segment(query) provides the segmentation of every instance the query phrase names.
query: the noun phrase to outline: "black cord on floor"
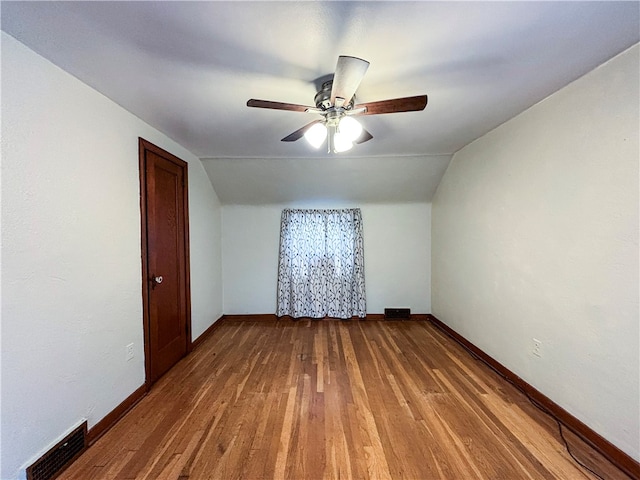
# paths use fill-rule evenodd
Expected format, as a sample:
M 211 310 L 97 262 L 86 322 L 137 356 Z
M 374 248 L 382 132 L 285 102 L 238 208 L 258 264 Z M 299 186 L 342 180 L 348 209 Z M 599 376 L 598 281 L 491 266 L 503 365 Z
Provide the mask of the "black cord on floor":
M 564 435 L 562 425 L 560 421 L 556 418 L 552 416 L 557 423 L 560 435 L 564 443 L 566 449 L 568 453 L 576 463 L 588 471 L 601 480 L 604 480 L 604 478 L 592 469 L 586 465 L 575 456 L 571 450 L 567 441 Z
M 522 388 L 491 365 L 485 361 L 465 345 L 459 342 L 445 331 L 442 331 L 459 345 L 475 359 L 488 367 L 514 387 L 526 397 L 532 405 L 550 417 L 556 422 L 560 436 L 564 444 L 566 450 L 569 455 L 578 465 L 592 474 L 600 480 L 605 480 L 605 478 L 586 465 L 573 454 L 563 432 L 562 424 L 555 415 L 542 405 L 530 397 L 530 395 Z
M 571 450 L 569 444 L 564 435 L 562 424 L 556 416 L 542 405 L 530 397 L 527 392 L 517 386 L 502 375 L 499 375 L 506 380 L 518 390 L 523 393 L 532 405 L 550 417 L 556 422 L 560 436 L 567 452 L 574 461 L 580 466 L 591 473 L 599 479 L 601 480 L 605 480 L 603 477 L 577 458 Z

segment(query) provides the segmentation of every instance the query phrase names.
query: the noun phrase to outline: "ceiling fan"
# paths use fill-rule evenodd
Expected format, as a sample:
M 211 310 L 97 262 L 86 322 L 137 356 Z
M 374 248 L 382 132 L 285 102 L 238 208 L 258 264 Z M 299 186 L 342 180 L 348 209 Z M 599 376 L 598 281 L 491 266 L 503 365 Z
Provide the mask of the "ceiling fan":
M 427 103 L 427 95 L 423 95 L 356 104 L 355 93 L 369 66 L 368 61 L 353 56 L 339 56 L 334 75 L 332 79 L 324 82 L 314 98 L 315 107 L 264 100 L 253 99 L 247 100 L 247 106 L 252 107 L 320 114 L 323 118 L 311 122 L 280 140 L 286 142 L 296 141 L 304 136 L 311 145 L 318 149 L 327 138 L 328 152 L 342 152 L 348 150 L 355 144 L 360 144 L 372 139 L 372 135 L 353 117 L 358 116 L 423 110 Z

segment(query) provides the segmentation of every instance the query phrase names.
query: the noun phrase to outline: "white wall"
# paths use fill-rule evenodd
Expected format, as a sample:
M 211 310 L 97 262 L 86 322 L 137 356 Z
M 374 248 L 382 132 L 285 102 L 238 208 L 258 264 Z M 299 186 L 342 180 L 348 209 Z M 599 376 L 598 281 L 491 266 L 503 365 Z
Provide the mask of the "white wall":
M 196 339 L 223 314 L 222 283 L 222 208 L 219 200 L 200 161 L 189 153 L 189 209 L 191 304 L 192 340 Z M 179 158 L 185 159 L 186 155 Z
M 640 460 L 639 321 L 638 241 L 639 115 L 639 49 L 637 45 L 456 153 L 434 196 L 432 223 L 433 314 L 634 458 Z M 542 341 L 542 358 L 532 355 L 532 337 Z
M 220 240 L 220 205 L 200 162 L 194 155 L 95 91 L 53 65 L 2 32 L 2 426 L 1 479 L 24 477 L 24 469 L 68 431 L 86 417 L 90 428 L 144 383 L 138 154 L 139 135 L 189 162 L 191 271 L 193 326 L 195 337 L 222 314 Z M 125 362 L 125 345 L 134 343 L 135 359 Z
M 362 210 L 365 248 L 365 276 L 368 313 L 383 313 L 385 307 L 410 307 L 413 313 L 430 313 L 430 227 L 431 205 L 425 204 L 357 205 Z M 224 313 L 229 314 L 255 314 L 276 313 L 276 304 L 280 217 L 285 205 L 247 206 L 223 206 L 223 259 Z M 313 205 L 313 208 L 351 208 L 355 205 Z M 295 208 L 307 208 L 296 204 Z
M 361 207 L 363 216 L 365 251 L 365 276 L 367 299 L 367 309 L 369 313 L 384 313 L 384 307 L 410 307 L 412 313 L 420 314 L 431 313 L 431 261 L 430 257 L 431 243 L 430 223 L 431 219 L 431 204 L 424 204 L 365 205 Z

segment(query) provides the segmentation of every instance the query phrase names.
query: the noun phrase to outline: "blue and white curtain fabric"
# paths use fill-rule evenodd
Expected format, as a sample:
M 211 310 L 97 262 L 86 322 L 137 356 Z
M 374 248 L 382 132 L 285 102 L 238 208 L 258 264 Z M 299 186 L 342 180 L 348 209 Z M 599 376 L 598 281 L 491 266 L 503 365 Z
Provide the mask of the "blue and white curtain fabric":
M 353 316 L 366 317 L 366 311 L 362 219 L 360 209 L 306 210 L 286 209 L 282 212 L 278 280 L 277 315 L 281 316 L 321 318 L 328 317 L 347 319 Z

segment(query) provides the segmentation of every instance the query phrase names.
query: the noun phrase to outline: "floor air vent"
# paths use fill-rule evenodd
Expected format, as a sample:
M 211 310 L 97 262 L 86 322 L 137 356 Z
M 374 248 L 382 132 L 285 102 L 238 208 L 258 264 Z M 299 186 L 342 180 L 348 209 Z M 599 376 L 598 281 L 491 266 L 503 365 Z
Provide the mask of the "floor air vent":
M 385 308 L 384 313 L 386 319 L 409 319 L 411 314 L 409 308 Z
M 86 448 L 87 426 L 86 421 L 73 431 L 46 453 L 26 470 L 27 476 L 27 480 L 49 480 L 54 478 L 75 460 Z

